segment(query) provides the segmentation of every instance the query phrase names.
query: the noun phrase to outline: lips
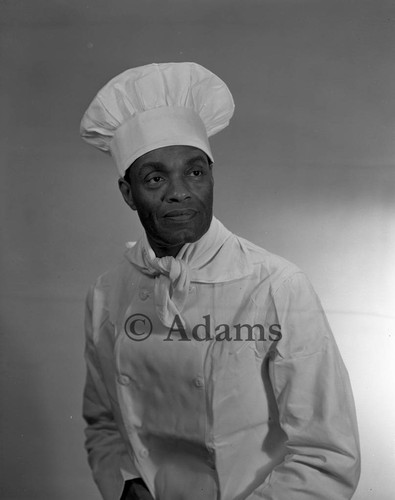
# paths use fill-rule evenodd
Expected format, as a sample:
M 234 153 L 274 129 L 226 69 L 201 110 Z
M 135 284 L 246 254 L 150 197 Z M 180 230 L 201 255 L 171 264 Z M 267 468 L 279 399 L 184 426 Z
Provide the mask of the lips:
M 165 213 L 164 218 L 167 220 L 182 222 L 187 221 L 191 219 L 197 214 L 196 210 L 190 209 L 175 209 L 169 211 Z

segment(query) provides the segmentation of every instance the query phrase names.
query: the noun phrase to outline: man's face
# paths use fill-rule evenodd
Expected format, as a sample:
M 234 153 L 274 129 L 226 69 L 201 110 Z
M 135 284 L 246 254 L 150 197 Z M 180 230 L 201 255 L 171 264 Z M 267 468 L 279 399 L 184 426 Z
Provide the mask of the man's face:
M 212 217 L 213 193 L 213 183 L 212 168 L 205 153 L 197 148 L 189 146 L 169 146 L 154 150 L 142 156 L 135 161 L 130 169 L 130 186 L 125 180 L 120 180 L 120 188 L 125 200 L 132 209 L 137 211 L 141 222 L 147 234 L 148 241 L 158 257 L 169 255 L 175 256 L 185 243 L 197 241 L 209 228 Z

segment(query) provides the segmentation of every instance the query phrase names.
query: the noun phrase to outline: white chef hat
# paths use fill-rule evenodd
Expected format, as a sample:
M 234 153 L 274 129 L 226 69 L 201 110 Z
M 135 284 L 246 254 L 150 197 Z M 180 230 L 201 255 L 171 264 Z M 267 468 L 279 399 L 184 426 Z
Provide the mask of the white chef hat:
M 227 126 L 234 110 L 233 98 L 226 84 L 210 71 L 195 63 L 172 63 L 152 64 L 127 70 L 114 78 L 101 89 L 93 100 L 82 118 L 80 129 L 81 136 L 85 141 L 112 156 L 121 176 L 137 158 L 150 151 L 161 147 L 173 145 L 188 145 L 201 149 L 213 160 L 208 138 Z

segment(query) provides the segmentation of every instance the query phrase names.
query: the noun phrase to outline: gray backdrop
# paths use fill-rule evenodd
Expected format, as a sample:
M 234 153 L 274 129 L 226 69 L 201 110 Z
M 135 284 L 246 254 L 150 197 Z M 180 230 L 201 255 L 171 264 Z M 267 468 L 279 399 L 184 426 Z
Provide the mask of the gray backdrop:
M 112 77 L 130 67 L 153 62 L 195 61 L 209 68 L 227 82 L 235 98 L 236 112 L 229 128 L 212 139 L 215 160 L 215 213 L 229 229 L 298 264 L 310 277 L 323 302 L 351 375 L 359 416 L 364 470 L 355 500 L 388 500 L 393 499 L 395 454 L 394 364 L 395 196 L 395 1 L 378 0 L 238 0 L 26 0 L 0 1 L 1 50 L 1 182 L 3 217 L 2 263 L 1 400 L 1 499 L 17 499 L 98 500 L 83 451 L 83 425 L 80 414 L 83 379 L 83 303 L 87 285 L 121 257 L 125 241 L 135 239 L 142 233 L 136 215 L 129 210 L 118 193 L 116 169 L 107 158 L 78 139 L 79 120 L 97 90 Z

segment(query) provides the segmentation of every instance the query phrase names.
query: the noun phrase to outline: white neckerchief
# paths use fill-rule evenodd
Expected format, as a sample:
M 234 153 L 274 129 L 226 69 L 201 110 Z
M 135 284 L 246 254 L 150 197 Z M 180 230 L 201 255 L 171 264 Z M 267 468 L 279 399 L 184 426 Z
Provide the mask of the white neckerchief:
M 156 257 L 145 235 L 134 244 L 129 244 L 130 249 L 126 253 L 127 259 L 145 274 L 155 277 L 154 294 L 155 308 L 161 323 L 170 328 L 177 314 L 182 322 L 181 314 L 188 294 L 190 282 L 209 283 L 218 283 L 236 280 L 251 274 L 252 270 L 252 265 L 242 242 L 239 238 L 224 227 L 222 223 L 213 217 L 209 230 L 196 242 L 185 244 L 175 258 L 170 256 L 160 258 Z

